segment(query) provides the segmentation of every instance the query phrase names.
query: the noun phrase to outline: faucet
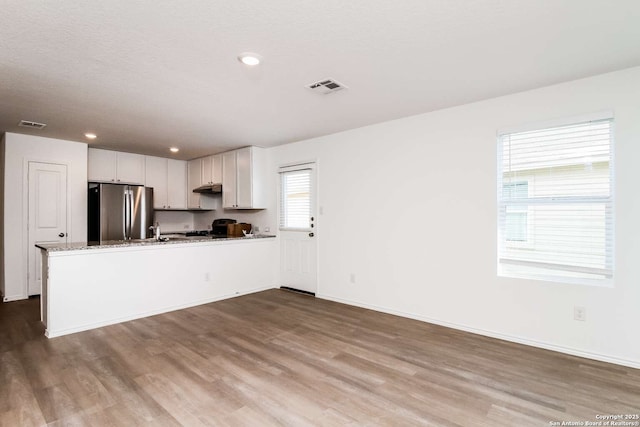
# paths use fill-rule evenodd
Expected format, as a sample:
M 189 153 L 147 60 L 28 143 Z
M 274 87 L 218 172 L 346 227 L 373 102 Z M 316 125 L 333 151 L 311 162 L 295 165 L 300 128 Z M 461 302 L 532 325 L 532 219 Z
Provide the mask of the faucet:
M 156 222 L 155 228 L 153 225 L 149 227 L 149 230 L 153 233 L 153 237 L 157 240 L 159 241 L 161 236 L 161 232 L 159 222 Z

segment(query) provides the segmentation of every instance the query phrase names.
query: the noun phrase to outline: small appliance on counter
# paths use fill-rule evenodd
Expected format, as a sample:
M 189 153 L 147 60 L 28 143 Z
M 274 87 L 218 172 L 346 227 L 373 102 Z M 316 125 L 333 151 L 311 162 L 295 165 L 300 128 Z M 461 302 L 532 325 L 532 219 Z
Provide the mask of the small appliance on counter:
M 192 231 L 188 231 L 184 233 L 186 237 L 201 236 L 207 236 L 209 235 L 209 231 L 207 230 L 194 230 Z
M 215 237 L 227 237 L 228 231 L 228 224 L 236 224 L 237 221 L 233 219 L 227 219 L 221 218 L 219 219 L 215 219 L 212 223 L 212 227 L 211 234 Z
M 243 237 L 246 233 L 250 233 L 253 225 L 246 223 L 236 223 L 234 224 L 228 224 L 227 235 L 229 237 Z

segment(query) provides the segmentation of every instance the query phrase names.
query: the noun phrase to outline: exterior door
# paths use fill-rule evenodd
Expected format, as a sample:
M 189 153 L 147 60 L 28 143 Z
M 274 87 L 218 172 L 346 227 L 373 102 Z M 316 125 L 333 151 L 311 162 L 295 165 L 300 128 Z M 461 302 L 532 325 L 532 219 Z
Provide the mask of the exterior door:
M 67 242 L 67 165 L 32 162 L 29 162 L 28 173 L 28 295 L 37 295 L 41 293 L 42 284 L 41 251 L 34 246 L 38 243 L 60 243 Z
M 280 169 L 280 228 L 281 254 L 281 274 L 282 286 L 316 294 L 317 290 L 317 235 L 318 231 L 316 217 L 316 175 L 314 162 Z

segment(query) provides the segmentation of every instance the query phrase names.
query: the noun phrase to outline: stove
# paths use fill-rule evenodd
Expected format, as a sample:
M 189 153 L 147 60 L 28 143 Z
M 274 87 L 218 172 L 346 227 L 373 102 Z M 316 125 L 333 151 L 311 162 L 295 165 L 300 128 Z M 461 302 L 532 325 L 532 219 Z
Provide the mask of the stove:
M 196 230 L 194 231 L 189 231 L 184 234 L 188 237 L 195 236 L 207 236 L 210 234 L 209 230 Z

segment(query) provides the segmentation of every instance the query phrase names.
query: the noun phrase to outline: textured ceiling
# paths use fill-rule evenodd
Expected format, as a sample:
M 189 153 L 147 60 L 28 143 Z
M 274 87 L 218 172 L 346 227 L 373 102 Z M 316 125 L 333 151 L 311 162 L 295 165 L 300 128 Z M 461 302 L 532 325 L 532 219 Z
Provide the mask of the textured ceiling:
M 0 130 L 82 141 L 87 130 L 99 134 L 94 146 L 169 157 L 168 146 L 180 146 L 179 158 L 187 159 L 246 145 L 272 146 L 619 69 L 640 65 L 640 1 L 636 0 L 476 0 L 325 0 L 321 2 L 306 0 L 214 0 L 154 1 L 6 0 L 1 3 L 0 30 Z M 325 78 L 334 78 L 350 88 L 330 95 L 318 95 L 303 86 Z M 245 51 L 257 52 L 265 59 L 259 67 L 248 68 L 236 60 L 238 54 Z M 41 132 L 16 127 L 21 118 L 49 124 Z

